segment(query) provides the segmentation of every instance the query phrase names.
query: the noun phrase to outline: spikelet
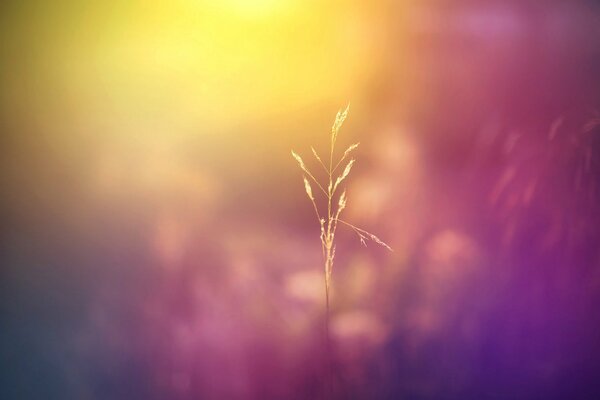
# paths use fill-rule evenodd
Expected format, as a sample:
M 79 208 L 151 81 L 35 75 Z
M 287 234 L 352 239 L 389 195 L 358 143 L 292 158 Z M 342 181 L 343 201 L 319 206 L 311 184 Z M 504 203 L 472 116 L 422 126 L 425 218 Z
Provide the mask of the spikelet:
M 301 157 L 296 153 L 292 150 L 291 153 L 294 158 L 295 158 L 298 163 L 300 167 L 303 171 L 306 171 L 306 167 Z
M 375 235 L 370 233 L 367 233 L 370 239 L 377 243 L 378 244 L 388 249 L 388 250 L 393 252 L 393 249 Z
M 339 130 L 347 117 L 349 109 L 349 103 L 346 108 L 343 110 L 339 110 L 336 116 L 336 118 L 332 127 L 332 142 L 335 143 Z
M 308 169 L 299 155 L 292 150 L 291 152 L 293 157 L 295 158 L 303 172 L 304 172 L 318 185 L 321 190 L 323 190 L 316 179 L 315 179 L 313 175 Z
M 334 185 L 333 186 L 333 191 L 334 193 L 336 189 L 339 184 L 347 177 L 350 172 L 355 161 L 354 159 L 351 159 L 346 166 L 343 172 L 337 179 Z
M 342 157 L 342 160 L 346 158 L 350 153 L 358 147 L 360 143 L 355 143 L 347 148 L 344 153 Z
M 307 177 L 303 176 L 304 183 L 306 192 L 309 198 L 314 201 L 314 198 L 311 186 L 309 182 L 306 178 Z
M 331 274 L 336 253 L 336 247 L 334 244 L 332 247 L 331 258 L 329 273 L 331 277 Z
M 314 156 L 322 165 L 323 163 L 321 159 L 314 148 L 311 145 L 311 149 Z
M 340 197 L 338 203 L 338 215 L 346 206 L 346 192 L 344 189 L 344 191 Z
M 331 278 L 332 272 L 335 256 L 336 249 L 335 244 L 332 248 L 329 261 L 325 266 L 326 284 L 329 288 L 331 282 Z
M 335 221 L 334 231 L 336 230 L 335 226 L 337 226 L 337 221 L 343 210 L 345 209 L 346 205 L 346 199 L 347 201 L 346 195 L 346 191 L 344 190 L 338 201 L 338 207 L 335 216 Z

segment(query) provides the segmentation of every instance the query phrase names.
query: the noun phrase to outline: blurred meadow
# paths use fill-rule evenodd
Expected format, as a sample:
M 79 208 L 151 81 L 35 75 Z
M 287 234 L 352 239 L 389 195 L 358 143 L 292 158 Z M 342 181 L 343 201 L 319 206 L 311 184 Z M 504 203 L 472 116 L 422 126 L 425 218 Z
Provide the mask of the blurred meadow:
M 56 1 L 7 1 L 0 3 L 0 372 L 0 399 L 182 399 L 600 399 L 600 2 L 591 0 L 408 0 L 336 1 L 292 0 Z M 348 185 L 347 218 L 384 239 L 395 251 L 360 244 L 352 230 L 339 229 L 331 296 L 332 392 L 328 391 L 325 333 L 325 288 L 318 225 L 290 149 L 298 150 L 314 171 L 319 166 L 309 158 L 311 145 L 325 154 L 335 113 L 349 103 L 352 109 L 339 135 L 340 149 L 361 141 Z

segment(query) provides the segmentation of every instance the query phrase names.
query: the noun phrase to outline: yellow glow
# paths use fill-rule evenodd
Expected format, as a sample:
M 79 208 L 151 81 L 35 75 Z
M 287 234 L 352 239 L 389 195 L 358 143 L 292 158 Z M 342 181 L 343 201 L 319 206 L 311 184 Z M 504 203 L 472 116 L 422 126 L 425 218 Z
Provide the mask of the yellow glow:
M 290 4 L 290 0 L 225 0 L 221 2 L 225 7 L 230 7 L 233 11 L 249 17 L 256 17 L 265 16 L 276 12 Z
M 76 128 L 88 132 L 101 124 L 104 131 L 120 137 L 202 135 L 228 132 L 255 121 L 282 122 L 303 109 L 325 104 L 337 104 L 356 100 L 377 67 L 378 37 L 368 28 L 370 21 L 351 5 L 341 8 L 333 2 L 286 0 L 240 0 L 204 1 L 181 0 L 170 2 L 134 2 L 115 10 L 92 3 L 79 7 L 59 27 L 48 22 L 47 10 L 39 10 L 39 15 L 27 19 L 40 39 L 37 59 L 28 62 L 36 79 L 35 92 L 40 104 L 54 104 L 49 117 L 64 121 L 75 115 L 84 116 Z

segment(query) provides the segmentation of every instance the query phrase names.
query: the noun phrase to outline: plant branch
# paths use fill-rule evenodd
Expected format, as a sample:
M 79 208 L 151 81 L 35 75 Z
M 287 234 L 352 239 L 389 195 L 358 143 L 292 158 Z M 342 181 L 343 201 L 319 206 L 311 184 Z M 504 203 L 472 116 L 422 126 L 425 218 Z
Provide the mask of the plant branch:
M 361 239 L 361 242 L 366 245 L 364 242 L 364 239 L 371 240 L 393 252 L 393 249 L 379 238 L 373 234 L 350 223 L 341 219 L 336 220 L 348 226 L 354 230 L 358 234 Z

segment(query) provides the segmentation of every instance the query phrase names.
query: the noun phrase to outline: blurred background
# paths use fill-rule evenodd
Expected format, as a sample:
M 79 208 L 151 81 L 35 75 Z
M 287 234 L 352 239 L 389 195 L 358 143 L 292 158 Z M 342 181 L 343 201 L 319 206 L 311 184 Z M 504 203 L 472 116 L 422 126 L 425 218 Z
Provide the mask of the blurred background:
M 600 398 L 600 26 L 599 1 L 387 0 L 355 1 L 279 0 L 178 0 L 153 2 L 4 1 L 0 6 L 0 239 L 0 399 L 591 399 Z M 318 227 L 290 149 L 300 152 L 313 170 L 319 166 L 310 159 L 310 144 L 325 152 L 334 115 L 350 101 L 350 114 L 339 136 L 340 147 L 360 140 L 356 165 L 349 180 L 347 218 L 392 245 L 394 253 L 374 245 L 364 248 L 352 232 L 340 230 L 333 279 L 331 322 L 334 395 L 328 396 L 324 324 L 324 281 Z

